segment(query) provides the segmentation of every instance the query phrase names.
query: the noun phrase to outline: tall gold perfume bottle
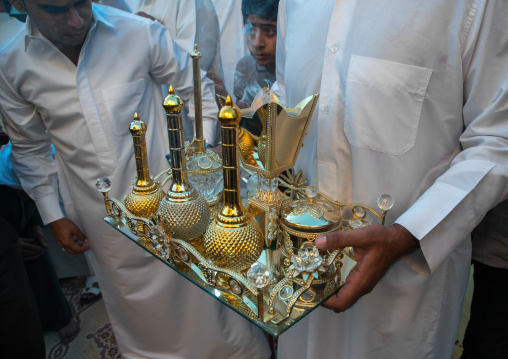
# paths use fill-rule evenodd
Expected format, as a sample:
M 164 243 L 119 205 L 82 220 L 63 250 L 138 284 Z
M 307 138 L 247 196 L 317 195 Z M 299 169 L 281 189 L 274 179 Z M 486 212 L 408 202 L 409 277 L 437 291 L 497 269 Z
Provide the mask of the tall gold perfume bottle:
M 170 151 L 172 178 L 172 183 L 166 195 L 160 204 L 157 213 L 158 224 L 163 227 L 165 231 L 173 237 L 188 241 L 192 240 L 200 236 L 205 232 L 210 220 L 210 210 L 206 201 L 197 192 L 187 179 L 187 172 L 183 136 L 181 111 L 183 103 L 180 97 L 176 96 L 172 87 L 170 86 L 169 93 L 163 102 L 163 106 L 166 112 L 168 133 L 170 147 Z
M 221 123 L 222 151 L 223 156 L 224 198 L 224 203 L 217 216 L 208 227 L 205 236 L 205 250 L 211 261 L 221 267 L 238 271 L 242 271 L 249 268 L 261 255 L 264 241 L 262 232 L 258 224 L 250 214 L 248 214 L 241 202 L 240 191 L 239 155 L 238 138 L 238 128 L 240 120 L 240 112 L 234 107 L 230 96 L 228 96 L 225 105 L 220 111 L 218 116 Z
M 207 145 L 203 135 L 202 101 L 201 88 L 201 79 L 200 60 L 202 56 L 196 44 L 194 50 L 190 55 L 193 63 L 194 94 L 195 116 L 194 122 L 195 124 L 195 136 L 192 143 L 192 148 L 188 148 L 187 160 L 188 179 L 193 186 L 200 194 L 208 202 L 209 206 L 215 206 L 218 202 L 223 188 L 222 161 L 218 155 L 209 149 L 207 149 Z
M 141 121 L 138 114 L 136 112 L 134 119 L 129 128 L 132 135 L 136 161 L 137 178 L 132 187 L 131 191 L 124 199 L 125 206 L 134 216 L 148 218 L 157 211 L 159 205 L 165 194 L 157 185 L 149 175 L 149 171 L 146 142 L 145 136 L 147 127 L 145 123 Z

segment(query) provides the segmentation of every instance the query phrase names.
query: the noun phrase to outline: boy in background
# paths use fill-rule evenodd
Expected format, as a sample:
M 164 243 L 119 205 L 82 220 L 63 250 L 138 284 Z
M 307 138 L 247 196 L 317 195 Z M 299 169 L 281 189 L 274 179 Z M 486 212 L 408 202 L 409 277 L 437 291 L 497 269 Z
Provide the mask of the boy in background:
M 245 35 L 250 54 L 240 59 L 236 67 L 234 83 L 234 93 L 239 107 L 244 108 L 249 107 L 257 93 L 264 87 L 270 87 L 275 81 L 275 70 L 277 26 L 277 17 L 279 0 L 242 0 L 242 13 L 244 21 L 244 27 Z

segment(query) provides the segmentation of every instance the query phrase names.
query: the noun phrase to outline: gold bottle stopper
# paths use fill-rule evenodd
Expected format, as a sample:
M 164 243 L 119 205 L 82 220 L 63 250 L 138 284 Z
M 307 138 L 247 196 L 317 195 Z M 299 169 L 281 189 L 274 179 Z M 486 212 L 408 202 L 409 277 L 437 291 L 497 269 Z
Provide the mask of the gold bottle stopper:
M 206 143 L 203 137 L 202 103 L 201 84 L 201 78 L 200 59 L 202 58 L 202 54 L 198 50 L 197 43 L 194 46 L 194 51 L 190 54 L 193 64 L 194 97 L 195 109 L 195 136 L 194 141 L 193 152 L 198 154 L 206 152 Z
M 145 123 L 141 121 L 138 114 L 136 112 L 134 119 L 129 128 L 132 135 L 136 162 L 137 178 L 130 193 L 125 197 L 124 202 L 127 209 L 135 216 L 148 218 L 157 211 L 159 205 L 165 194 L 157 185 L 150 176 L 149 171 L 147 151 L 145 135 L 147 127 Z
M 220 111 L 218 116 L 221 123 L 222 151 L 223 157 L 224 203 L 217 216 L 210 225 L 205 235 L 205 248 L 210 260 L 220 267 L 240 271 L 247 269 L 260 257 L 264 241 L 262 232 L 257 222 L 247 212 L 241 202 L 240 189 L 238 130 L 240 119 L 239 111 L 234 107 L 230 96 L 228 96 L 225 105 Z
M 176 238 L 188 241 L 192 240 L 200 236 L 205 232 L 210 220 L 210 211 L 207 203 L 197 192 L 187 179 L 187 172 L 183 136 L 181 111 L 183 106 L 183 102 L 174 92 L 172 86 L 170 86 L 169 93 L 163 102 L 163 106 L 166 112 L 167 124 L 170 149 L 170 153 L 172 177 L 172 183 L 166 195 L 160 204 L 157 213 L 158 222 L 164 229 L 167 233 Z

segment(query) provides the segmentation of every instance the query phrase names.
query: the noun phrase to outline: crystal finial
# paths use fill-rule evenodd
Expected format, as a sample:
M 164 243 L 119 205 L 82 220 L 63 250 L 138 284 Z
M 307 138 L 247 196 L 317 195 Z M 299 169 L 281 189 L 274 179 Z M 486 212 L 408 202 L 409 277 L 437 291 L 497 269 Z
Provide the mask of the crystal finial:
M 382 210 L 388 210 L 392 208 L 394 204 L 394 197 L 388 194 L 382 194 L 377 200 L 378 207 Z
M 312 186 L 308 186 L 306 190 L 306 193 L 307 197 L 311 198 L 315 198 L 318 194 L 318 189 L 316 187 Z
M 101 177 L 103 178 L 99 178 L 96 182 L 96 187 L 99 191 L 100 192 L 104 193 L 108 192 L 111 188 L 111 184 L 112 186 L 110 179 L 105 177 Z
M 257 288 L 263 288 L 269 283 L 272 276 L 271 270 L 266 266 L 262 264 L 255 262 L 257 263 L 252 264 L 250 268 L 247 272 L 247 278 L 252 285 Z

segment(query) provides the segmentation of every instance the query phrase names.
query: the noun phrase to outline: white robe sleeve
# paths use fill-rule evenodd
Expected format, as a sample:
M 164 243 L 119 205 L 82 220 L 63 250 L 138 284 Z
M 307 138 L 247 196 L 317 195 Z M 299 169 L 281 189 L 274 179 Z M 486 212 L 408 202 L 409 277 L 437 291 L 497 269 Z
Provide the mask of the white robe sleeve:
M 506 30 L 506 18 L 508 14 L 508 6 L 506 2 L 488 2 L 484 12 L 477 13 L 470 28 L 467 39 L 462 43 L 464 84 L 463 89 L 463 121 L 464 129 L 460 139 L 462 150 L 454 159 L 449 169 L 405 212 L 395 221 L 410 231 L 420 242 L 421 252 L 417 252 L 405 259 L 414 269 L 423 274 L 433 273 L 447 257 L 474 228 L 481 220 L 487 211 L 507 197 L 508 189 L 508 32 Z
M 7 132 L 12 143 L 11 158 L 14 171 L 19 178 L 23 188 L 35 202 L 45 225 L 65 217 L 60 207 L 57 185 L 57 176 L 55 160 L 52 156 L 52 150 L 51 143 L 44 124 L 34 106 L 26 101 L 8 82 L 1 72 L 0 74 L 0 86 L 3 90 L 0 94 L 0 103 Z

